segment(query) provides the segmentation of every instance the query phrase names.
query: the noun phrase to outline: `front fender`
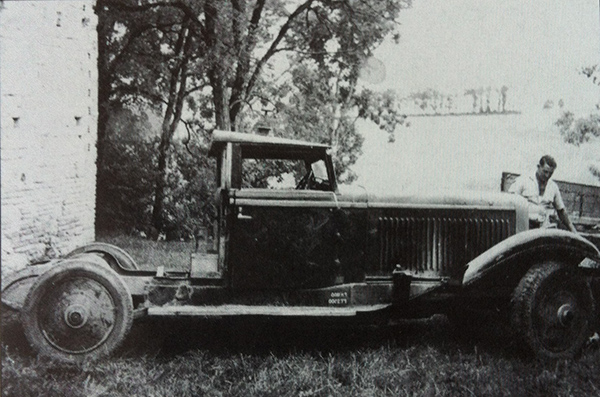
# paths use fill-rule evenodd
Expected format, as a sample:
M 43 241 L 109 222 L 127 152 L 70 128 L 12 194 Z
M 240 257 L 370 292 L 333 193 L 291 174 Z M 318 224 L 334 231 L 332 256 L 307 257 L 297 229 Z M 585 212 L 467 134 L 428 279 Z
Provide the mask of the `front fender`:
M 506 275 L 515 271 L 526 271 L 523 266 L 527 267 L 532 264 L 530 260 L 534 255 L 541 260 L 546 259 L 560 260 L 559 254 L 579 258 L 578 263 L 585 258 L 590 258 L 596 261 L 600 261 L 600 251 L 589 241 L 575 233 L 557 229 L 534 229 L 515 234 L 481 254 L 468 263 L 462 282 L 463 287 L 473 286 L 493 275 L 501 272 Z M 519 266 L 520 262 L 524 265 Z M 530 259 L 524 261 L 521 259 Z

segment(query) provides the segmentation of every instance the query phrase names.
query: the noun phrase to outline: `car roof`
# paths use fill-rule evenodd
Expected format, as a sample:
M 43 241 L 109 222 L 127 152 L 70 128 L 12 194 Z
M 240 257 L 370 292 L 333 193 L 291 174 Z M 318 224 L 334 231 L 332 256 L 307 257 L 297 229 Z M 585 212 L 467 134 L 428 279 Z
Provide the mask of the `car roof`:
M 240 145 L 242 150 L 242 157 L 247 158 L 290 159 L 313 157 L 321 155 L 331 147 L 325 144 L 314 143 L 298 140 L 229 131 L 218 130 L 214 130 L 212 136 L 212 143 L 209 152 L 209 156 L 218 156 L 226 144 L 230 142 L 235 143 Z

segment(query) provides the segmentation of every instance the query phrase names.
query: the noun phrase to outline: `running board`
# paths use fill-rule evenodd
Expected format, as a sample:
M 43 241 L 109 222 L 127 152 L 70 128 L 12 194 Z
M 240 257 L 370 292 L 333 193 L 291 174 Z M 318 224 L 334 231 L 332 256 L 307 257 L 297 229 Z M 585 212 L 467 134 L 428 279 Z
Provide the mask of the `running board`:
M 385 309 L 391 306 L 391 304 L 380 304 L 376 305 L 371 305 L 347 307 L 326 307 L 304 306 L 260 306 L 238 305 L 200 306 L 173 306 L 153 307 L 147 308 L 147 315 L 152 316 L 160 316 L 175 317 L 179 316 L 212 317 L 249 316 L 297 317 L 350 317 L 355 316 L 360 313 L 367 313 Z

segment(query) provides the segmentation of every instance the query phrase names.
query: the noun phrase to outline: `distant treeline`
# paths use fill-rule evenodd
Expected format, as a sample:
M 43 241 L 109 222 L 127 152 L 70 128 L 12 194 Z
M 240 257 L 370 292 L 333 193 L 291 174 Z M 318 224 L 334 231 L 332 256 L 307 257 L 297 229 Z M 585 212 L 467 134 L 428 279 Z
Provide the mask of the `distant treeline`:
M 490 87 L 469 88 L 460 93 L 446 93 L 430 88 L 422 91 L 414 92 L 400 100 L 399 106 L 401 111 L 405 114 L 414 116 L 425 115 L 456 115 L 479 114 L 504 114 L 519 113 L 514 109 L 510 109 L 510 103 L 508 94 L 509 88 L 504 85 L 500 88 L 488 86 Z

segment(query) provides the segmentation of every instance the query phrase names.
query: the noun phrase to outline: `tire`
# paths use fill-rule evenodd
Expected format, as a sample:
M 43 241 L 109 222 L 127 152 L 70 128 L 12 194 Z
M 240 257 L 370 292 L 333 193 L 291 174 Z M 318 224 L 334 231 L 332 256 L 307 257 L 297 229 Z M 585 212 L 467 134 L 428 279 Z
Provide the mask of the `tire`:
M 576 356 L 589 338 L 595 309 L 592 294 L 589 286 L 585 279 L 577 274 L 574 268 L 555 262 L 548 262 L 531 267 L 512 294 L 512 325 L 521 339 L 532 353 L 543 359 L 568 359 Z
M 27 340 L 40 355 L 65 363 L 81 363 L 85 361 L 93 361 L 110 354 L 121 344 L 131 327 L 133 319 L 133 307 L 132 298 L 125 284 L 113 270 L 88 262 L 71 260 L 60 264 L 43 274 L 38 278 L 26 297 L 21 314 L 21 319 Z

